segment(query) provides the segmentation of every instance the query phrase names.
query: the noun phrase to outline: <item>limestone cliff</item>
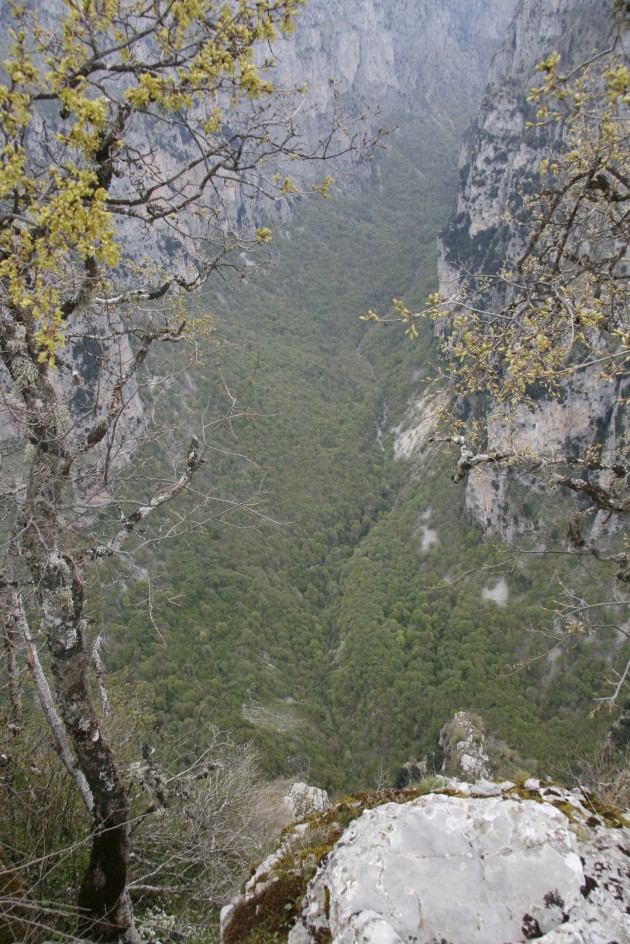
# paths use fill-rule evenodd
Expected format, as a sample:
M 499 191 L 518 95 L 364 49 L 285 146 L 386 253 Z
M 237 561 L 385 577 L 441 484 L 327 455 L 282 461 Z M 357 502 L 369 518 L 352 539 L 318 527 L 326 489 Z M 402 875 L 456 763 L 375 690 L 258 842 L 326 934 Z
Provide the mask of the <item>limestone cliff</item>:
M 267 180 L 275 173 L 289 177 L 299 191 L 307 192 L 327 174 L 335 178 L 335 195 L 371 184 L 371 165 L 364 154 L 344 153 L 355 134 L 373 136 L 380 127 L 390 130 L 399 124 L 404 135 L 406 125 L 421 120 L 452 124 L 454 111 L 459 119 L 474 113 L 487 80 L 489 65 L 504 36 L 516 0 L 460 0 L 414 3 L 407 0 L 367 0 L 359 4 L 335 0 L 317 0 L 300 9 L 292 37 L 276 39 L 271 47 L 260 48 L 260 58 L 274 61 L 270 77 L 278 90 L 303 89 L 289 104 L 300 153 L 316 155 L 315 161 L 275 160 L 264 169 Z M 229 227 L 248 229 L 260 225 L 262 218 L 287 219 L 297 197 L 275 199 L 272 187 L 242 186 L 236 180 L 217 195 L 221 214 Z M 157 129 L 155 161 L 161 174 L 174 174 L 196 144 L 182 136 L 176 124 Z M 178 239 L 172 227 L 155 225 L 138 235 L 139 247 L 155 261 L 171 264 L 178 251 Z M 227 109 L 231 124 L 223 129 L 227 137 L 239 134 L 241 118 Z M 183 220 L 182 230 L 196 236 L 195 219 Z M 328 141 L 335 110 L 340 118 L 338 132 Z M 146 128 L 139 128 L 138 145 L 146 134 Z M 339 153 L 325 164 L 320 158 Z M 130 232 L 127 245 L 135 238 Z
M 299 127 L 308 151 L 314 151 L 321 136 L 326 134 L 336 103 L 349 116 L 351 130 L 354 118 L 370 113 L 363 127 L 373 132 L 380 125 L 390 130 L 398 122 L 404 135 L 406 123 L 429 119 L 452 123 L 452 112 L 469 113 L 476 107 L 487 79 L 490 61 L 503 38 L 516 0 L 461 0 L 415 3 L 405 0 L 366 0 L 359 5 L 339 0 L 320 0 L 306 5 L 299 13 L 294 36 L 274 44 L 275 80 L 279 86 L 305 87 Z M 348 155 L 334 162 L 329 170 L 335 178 L 337 194 L 368 184 L 370 180 L 369 165 Z M 298 186 L 306 190 L 322 171 L 321 163 L 288 168 Z M 239 204 L 241 222 L 261 213 L 287 215 L 287 204 L 271 208 L 268 203 Z
M 593 48 L 605 42 L 610 29 L 611 0 L 595 0 L 586 4 L 580 0 L 520 0 L 504 41 L 493 61 L 481 107 L 462 145 L 460 156 L 460 185 L 455 212 L 440 240 L 440 283 L 445 293 L 462 282 L 465 271 L 493 273 L 504 256 L 519 251 L 522 237 L 502 223 L 502 218 L 517 190 L 534 172 L 547 147 L 553 146 L 552 131 L 527 128 L 527 123 L 534 119 L 536 106 L 526 100 L 532 85 L 540 84 L 536 66 L 555 50 L 560 53 L 562 63 L 568 67 L 586 58 Z
M 484 86 L 491 57 L 504 36 L 516 0 L 453 0 L 449 3 L 435 2 L 414 3 L 409 0 L 368 0 L 358 5 L 341 0 L 320 0 L 307 6 L 300 14 L 293 40 L 278 47 L 280 76 L 288 75 L 295 82 L 308 84 L 308 96 L 322 116 L 328 112 L 332 98 L 329 79 L 334 78 L 340 94 L 350 97 L 350 103 L 379 105 L 385 115 L 412 113 L 423 107 L 442 112 L 453 102 L 475 104 Z
M 595 0 L 586 4 L 580 0 L 520 0 L 506 40 L 494 60 L 487 89 L 478 115 L 463 143 L 460 158 L 460 188 L 456 209 L 440 240 L 439 276 L 441 292 L 446 298 L 465 285 L 468 273 L 496 273 L 503 259 L 514 260 L 523 249 L 527 230 L 517 231 L 505 221 L 505 212 L 519 200 L 519 190 L 531 180 L 542 157 L 556 145 L 557 128 L 527 128 L 535 116 L 535 106 L 527 100 L 528 90 L 540 81 L 534 67 L 556 49 L 565 68 L 583 61 L 595 47 L 604 47 L 610 30 L 611 0 Z M 603 455 L 614 453 L 619 432 L 618 402 L 621 398 L 617 382 L 601 382 L 597 368 L 583 370 L 565 385 L 560 400 L 542 399 L 528 407 L 514 407 L 500 411 L 487 407 L 488 450 L 509 449 L 520 452 L 547 450 L 566 451 L 569 439 L 582 450 L 596 440 L 603 448 Z M 516 499 L 508 497 L 508 481 L 486 467 L 470 474 L 467 485 L 467 506 L 484 528 L 512 539 L 525 524 Z

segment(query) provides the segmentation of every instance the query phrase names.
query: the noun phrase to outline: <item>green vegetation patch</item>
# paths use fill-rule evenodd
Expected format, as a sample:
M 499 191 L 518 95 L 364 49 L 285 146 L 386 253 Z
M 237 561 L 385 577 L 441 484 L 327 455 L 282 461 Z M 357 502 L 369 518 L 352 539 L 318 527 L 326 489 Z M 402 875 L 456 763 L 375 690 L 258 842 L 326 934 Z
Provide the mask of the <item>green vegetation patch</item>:
M 296 871 L 287 871 L 274 877 L 260 888 L 254 896 L 243 899 L 235 908 L 229 925 L 223 933 L 223 944 L 265 944 L 286 939 L 286 935 L 299 916 L 301 903 L 306 889 L 307 879 Z

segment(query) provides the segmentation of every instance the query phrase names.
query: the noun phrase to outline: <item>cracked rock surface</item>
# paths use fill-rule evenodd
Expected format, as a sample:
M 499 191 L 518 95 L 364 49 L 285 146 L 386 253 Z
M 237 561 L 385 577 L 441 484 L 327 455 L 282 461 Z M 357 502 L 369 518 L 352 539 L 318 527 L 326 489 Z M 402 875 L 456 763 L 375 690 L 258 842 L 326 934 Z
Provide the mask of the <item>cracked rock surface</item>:
M 472 786 L 460 784 L 471 796 L 432 793 L 404 804 L 388 803 L 367 811 L 350 825 L 310 884 L 297 925 L 290 931 L 289 944 L 310 944 L 330 935 L 334 944 L 502 944 L 538 939 L 550 944 L 603 944 L 630 940 L 630 829 L 609 827 L 591 815 L 582 795 L 557 788 L 548 796 L 531 781 L 531 800 L 517 796 L 508 782 L 499 786 L 500 796 L 480 796 Z M 570 815 L 556 807 L 560 803 L 570 810 Z

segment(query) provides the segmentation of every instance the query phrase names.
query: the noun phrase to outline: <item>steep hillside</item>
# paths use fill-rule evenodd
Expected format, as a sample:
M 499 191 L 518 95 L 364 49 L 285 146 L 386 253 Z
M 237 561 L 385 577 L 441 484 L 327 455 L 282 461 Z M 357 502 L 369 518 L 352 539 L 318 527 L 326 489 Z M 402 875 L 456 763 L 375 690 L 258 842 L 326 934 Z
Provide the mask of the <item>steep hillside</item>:
M 537 758 L 545 770 L 572 754 L 587 751 L 605 726 L 605 718 L 588 719 L 588 702 L 601 691 L 606 665 L 624 657 L 614 618 L 596 633 L 564 633 L 551 616 L 562 600 L 601 599 L 602 588 L 613 580 L 612 572 L 581 567 L 577 579 L 569 559 L 564 557 L 566 520 L 557 490 L 480 466 L 463 485 L 451 483 L 453 459 L 428 443 L 433 418 L 449 397 L 442 384 L 418 382 L 431 372 L 427 361 L 414 372 L 418 383 L 413 403 L 394 429 L 394 453 L 400 460 L 399 473 L 406 477 L 395 508 L 373 528 L 347 566 L 343 593 L 334 616 L 339 641 L 332 681 L 332 700 L 336 720 L 356 764 L 364 764 L 364 777 L 376 769 L 376 756 L 388 767 L 396 748 L 412 756 L 431 755 L 441 717 L 462 706 L 476 708 L 524 757 Z M 513 259 L 522 249 L 525 235 L 506 223 L 505 211 L 518 201 L 546 148 L 556 145 L 557 128 L 528 129 L 536 109 L 527 99 L 537 64 L 558 47 L 567 67 L 589 55 L 594 45 L 607 42 L 610 4 L 563 2 L 553 5 L 525 0 L 518 7 L 506 40 L 496 58 L 478 116 L 466 135 L 460 157 L 460 181 L 456 209 L 440 239 L 440 293 L 447 298 L 466 285 L 472 274 L 496 272 L 504 258 Z M 454 406 L 459 418 L 488 417 L 488 451 L 575 448 L 598 439 L 604 453 L 620 434 L 618 381 L 603 382 L 596 367 L 578 374 L 555 401 L 539 397 L 530 408 L 496 411 L 485 400 L 462 400 Z M 545 545 L 560 551 L 552 560 L 539 555 Z M 500 304 L 497 294 L 485 304 Z
M 494 39 L 507 18 L 509 3 L 451 4 L 374 3 L 341 18 L 333 2 L 307 6 L 288 49 L 290 81 L 305 79 L 322 94 L 321 110 L 329 105 L 329 75 L 340 74 L 339 93 L 354 110 L 370 99 L 383 103 L 382 124 L 400 123 L 386 150 L 368 164 L 358 193 L 342 178 L 329 203 L 295 200 L 292 217 L 279 226 L 270 247 L 271 275 L 239 286 L 227 284 L 197 302 L 212 309 L 217 321 L 218 352 L 209 354 L 206 369 L 187 373 L 182 389 L 188 405 L 194 396 L 211 405 L 211 416 L 224 407 L 213 366 L 218 360 L 232 389 L 239 389 L 256 370 L 246 401 L 258 417 L 216 437 L 216 447 L 252 456 L 265 471 L 262 513 L 279 523 L 237 515 L 234 527 L 214 522 L 158 552 L 161 559 L 156 580 L 178 604 L 170 607 L 158 593 L 153 600 L 152 622 L 143 606 L 147 589 L 131 585 L 115 615 L 109 664 L 118 667 L 131 664 L 135 675 L 153 682 L 161 724 L 180 733 L 214 722 L 260 744 L 270 771 L 316 775 L 331 785 L 349 776 L 328 704 L 330 661 L 340 639 L 330 606 L 340 597 L 344 562 L 396 498 L 385 427 L 405 401 L 410 384 L 406 379 L 416 354 L 397 333 L 368 337 L 357 315 L 378 303 L 384 305 L 404 286 L 420 296 L 435 285 L 435 235 L 445 223 L 455 195 L 457 145 L 476 95 L 480 94 Z M 206 474 L 214 494 L 243 497 L 257 482 L 233 457 L 217 454 Z
M 218 361 L 232 390 L 248 387 L 244 401 L 253 415 L 212 436 L 217 450 L 198 482 L 218 497 L 247 498 L 263 482 L 258 508 L 267 518 L 253 518 L 238 512 L 160 547 L 155 587 L 166 587 L 174 605 L 156 591 L 153 600 L 154 629 L 145 606 L 146 587 L 130 585 L 117 613 L 109 613 L 111 647 L 107 664 L 118 669 L 131 664 L 134 675 L 153 683 L 159 719 L 171 736 L 198 728 L 201 740 L 208 724 L 217 724 L 259 744 L 272 772 L 312 777 L 331 786 L 343 784 L 348 773 L 328 705 L 332 653 L 339 640 L 331 609 L 340 596 L 345 562 L 395 499 L 396 474 L 391 464 L 385 424 L 405 395 L 405 379 L 417 353 L 397 334 L 367 339 L 359 314 L 378 299 L 383 305 L 404 284 L 421 294 L 435 286 L 435 233 L 447 219 L 456 180 L 457 139 L 433 123 L 403 139 L 400 134 L 374 169 L 375 187 L 353 196 L 331 199 L 327 204 L 300 206 L 291 221 L 279 228 L 270 247 L 273 273 L 199 302 L 222 307 L 217 350 L 208 356 L 206 367 L 188 373 L 180 391 L 184 396 L 180 423 L 194 398 L 210 403 L 209 416 L 218 416 L 227 404 L 214 366 Z M 409 208 L 422 223 L 409 239 Z M 252 456 L 258 467 L 243 465 L 233 453 Z M 384 389 L 388 375 L 395 379 L 396 388 Z M 139 561 L 149 567 L 149 555 Z
M 324 104 L 331 86 L 320 77 L 338 71 L 340 91 L 353 108 L 372 96 L 383 103 L 382 124 L 400 123 L 387 151 L 364 167 L 359 188 L 344 183 L 327 205 L 297 199 L 270 246 L 271 277 L 238 287 L 230 283 L 199 301 L 217 314 L 217 350 L 205 369 L 186 373 L 183 389 L 189 403 L 193 393 L 216 413 L 224 402 L 212 364 L 219 361 L 232 390 L 245 388 L 254 419 L 215 434 L 216 456 L 205 473 L 215 495 L 243 498 L 257 483 L 234 455 L 248 454 L 264 473 L 259 517 L 212 521 L 161 551 L 156 583 L 168 590 L 152 598 L 151 619 L 145 610 L 146 590 L 130 584 L 124 600 L 109 615 L 112 666 L 132 665 L 135 676 L 153 682 L 159 724 L 170 736 L 191 732 L 202 744 L 208 724 L 217 724 L 260 746 L 268 771 L 301 776 L 336 789 L 373 783 L 380 772 L 391 779 L 403 761 L 424 755 L 437 766 L 437 735 L 445 720 L 463 706 L 482 712 L 490 728 L 519 750 L 528 768 L 549 768 L 593 747 L 608 721 L 587 711 L 607 669 L 606 655 L 581 638 L 570 652 L 558 652 L 545 636 L 544 607 L 553 608 L 557 586 L 544 566 L 524 567 L 489 540 L 467 514 L 465 491 L 449 482 L 449 459 L 425 445 L 438 388 L 425 384 L 434 354 L 430 335 L 413 347 L 396 330 L 367 329 L 357 316 L 368 309 L 385 309 L 397 295 L 417 305 L 437 287 L 435 239 L 457 200 L 457 150 L 476 90 L 481 88 L 484 44 L 507 18 L 508 4 L 442 4 L 374 3 L 359 15 L 338 13 L 332 0 L 307 12 L 290 50 Z M 507 129 L 477 160 L 492 172 L 523 124 L 515 106 L 493 91 L 484 104 L 487 126 Z M 524 57 L 518 36 L 528 32 L 517 17 L 507 44 Z M 476 212 L 469 172 L 459 212 Z M 551 37 L 567 32 L 564 21 L 543 17 Z M 470 153 L 476 136 L 488 141 L 489 131 L 473 131 L 465 146 Z M 528 79 L 524 68 L 516 97 L 522 103 Z M 479 220 L 498 212 L 479 203 Z M 487 202 L 496 185 L 479 188 Z M 530 39 L 530 62 L 541 51 Z

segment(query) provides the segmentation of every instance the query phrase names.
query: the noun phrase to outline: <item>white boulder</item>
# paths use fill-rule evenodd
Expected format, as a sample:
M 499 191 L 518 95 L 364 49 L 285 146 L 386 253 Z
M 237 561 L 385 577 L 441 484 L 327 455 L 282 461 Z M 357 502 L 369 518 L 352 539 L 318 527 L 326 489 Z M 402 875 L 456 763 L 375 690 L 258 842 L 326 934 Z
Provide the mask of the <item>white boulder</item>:
M 263 863 L 222 915 L 223 944 L 243 944 L 251 933 L 289 934 L 289 944 L 516 944 L 535 939 L 547 944 L 630 944 L 630 826 L 625 818 L 587 792 L 529 778 L 525 783 L 478 781 L 472 784 L 444 778 L 434 792 L 420 795 L 412 789 L 344 798 L 327 812 L 295 825 L 284 836 L 280 849 Z
M 328 794 L 325 790 L 299 782 L 295 782 L 283 802 L 292 819 L 300 819 L 313 813 L 325 812 L 330 806 L 330 800 Z
M 599 828 L 576 824 L 555 803 L 565 803 L 575 810 L 576 820 L 589 820 L 589 810 L 560 791 L 548 799 L 522 799 L 512 791 L 513 784 L 504 784 L 509 789 L 500 796 L 454 796 L 438 792 L 402 804 L 388 803 L 367 811 L 350 825 L 310 884 L 299 921 L 289 934 L 289 944 L 314 944 L 324 936 L 336 944 L 436 944 L 504 944 L 539 939 L 548 944 L 603 944 L 630 940 L 630 830 L 609 828 L 601 821 Z

